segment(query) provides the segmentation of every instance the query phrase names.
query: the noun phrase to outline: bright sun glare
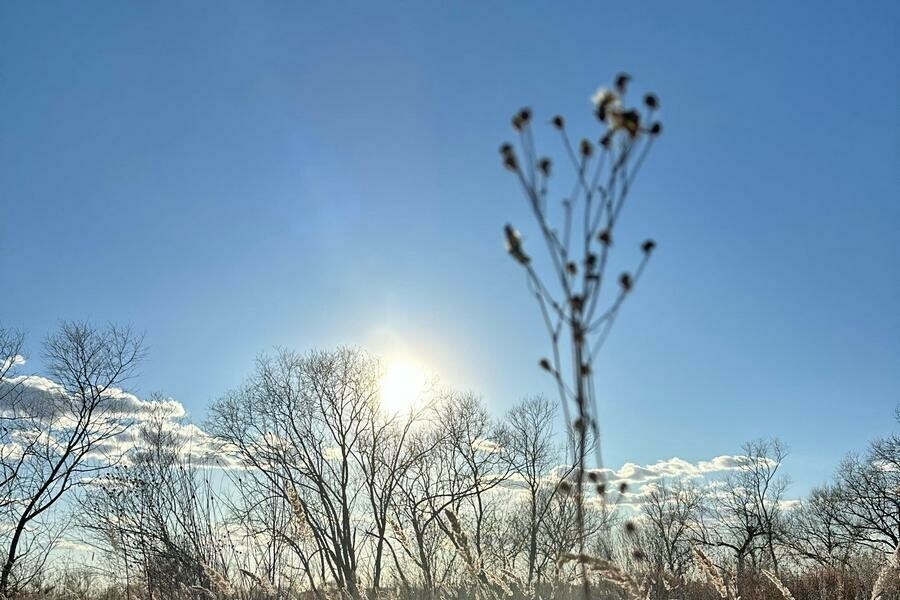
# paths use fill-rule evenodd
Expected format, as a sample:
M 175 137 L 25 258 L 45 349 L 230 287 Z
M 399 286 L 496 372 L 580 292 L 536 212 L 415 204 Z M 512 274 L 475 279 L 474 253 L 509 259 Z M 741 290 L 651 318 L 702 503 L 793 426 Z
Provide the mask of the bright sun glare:
M 395 361 L 390 364 L 380 381 L 380 394 L 382 407 L 390 414 L 396 414 L 406 412 L 412 409 L 419 400 L 425 388 L 426 377 L 423 371 L 414 364 L 404 361 Z

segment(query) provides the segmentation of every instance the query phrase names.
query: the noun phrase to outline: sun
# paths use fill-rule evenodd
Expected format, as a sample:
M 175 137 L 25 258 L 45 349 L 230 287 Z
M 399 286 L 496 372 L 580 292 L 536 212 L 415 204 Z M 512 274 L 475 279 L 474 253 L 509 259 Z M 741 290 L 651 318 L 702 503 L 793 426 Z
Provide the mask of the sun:
M 390 363 L 380 381 L 380 399 L 383 410 L 392 415 L 408 412 L 413 409 L 420 400 L 426 387 L 426 376 L 422 369 L 407 361 L 397 361 Z

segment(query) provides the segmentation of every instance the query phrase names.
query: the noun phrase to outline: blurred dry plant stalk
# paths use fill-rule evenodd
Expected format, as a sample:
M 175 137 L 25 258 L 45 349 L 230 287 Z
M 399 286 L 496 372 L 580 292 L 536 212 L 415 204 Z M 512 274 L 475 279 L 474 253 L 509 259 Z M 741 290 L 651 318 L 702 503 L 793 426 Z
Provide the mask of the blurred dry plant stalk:
M 511 118 L 518 144 L 504 143 L 500 149 L 503 165 L 517 177 L 545 243 L 551 267 L 539 274 L 517 230 L 508 223 L 504 230 L 507 251 L 526 271 L 528 289 L 536 299 L 552 345 L 552 357 L 540 359 L 539 365 L 554 378 L 575 446 L 576 488 L 579 527 L 583 529 L 584 515 L 583 484 L 589 467 L 585 455 L 593 449 L 596 455 L 595 467 L 602 467 L 592 366 L 618 315 L 624 301 L 639 280 L 656 244 L 650 238 L 640 245 L 642 257 L 633 272 L 621 272 L 617 281 L 609 282 L 608 265 L 617 225 L 633 184 L 663 126 L 654 119 L 660 103 L 656 95 L 648 93 L 643 96 L 643 109 L 626 106 L 626 95 L 631 78 L 623 72 L 616 77 L 612 89 L 599 89 L 592 99 L 595 115 L 602 129 L 596 141 L 585 138 L 574 144 L 562 116 L 554 116 L 549 123 L 559 134 L 576 177 L 570 194 L 561 200 L 561 223 L 551 223 L 550 183 L 554 173 L 553 160 L 539 154 L 535 145 L 532 110 L 524 107 Z M 595 476 L 590 477 L 602 498 L 607 486 Z

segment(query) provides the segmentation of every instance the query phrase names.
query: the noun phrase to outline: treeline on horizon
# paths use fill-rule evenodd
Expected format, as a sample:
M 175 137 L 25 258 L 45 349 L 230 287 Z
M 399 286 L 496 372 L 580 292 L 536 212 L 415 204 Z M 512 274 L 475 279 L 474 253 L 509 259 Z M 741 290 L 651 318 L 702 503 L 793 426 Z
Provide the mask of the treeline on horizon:
M 379 402 L 380 363 L 365 352 L 345 348 L 299 354 L 283 350 L 260 358 L 245 382 L 213 403 L 201 428 L 188 423 L 176 404 L 158 397 L 143 401 L 122 392 L 145 354 L 142 339 L 126 328 L 66 322 L 43 343 L 47 378 L 23 374 L 23 334 L 0 326 L 0 522 L 0 598 L 121 599 L 465 598 L 724 599 L 896 599 L 900 574 L 900 435 L 873 440 L 865 453 L 846 455 L 831 481 L 792 503 L 783 471 L 787 448 L 777 439 L 744 443 L 734 465 L 713 479 L 665 476 L 635 488 L 610 468 L 579 472 L 572 436 L 556 429 L 558 404 L 540 396 L 525 399 L 504 415 L 492 415 L 477 395 L 443 390 L 417 410 L 389 416 Z M 583 523 L 577 517 L 579 480 L 590 483 L 582 488 Z

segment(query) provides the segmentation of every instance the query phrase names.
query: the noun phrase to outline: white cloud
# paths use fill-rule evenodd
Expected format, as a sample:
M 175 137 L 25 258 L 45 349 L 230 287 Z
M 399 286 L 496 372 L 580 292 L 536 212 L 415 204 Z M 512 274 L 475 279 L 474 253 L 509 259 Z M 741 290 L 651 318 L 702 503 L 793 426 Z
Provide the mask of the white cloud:
M 25 364 L 26 360 L 24 356 L 20 355 L 16 355 L 11 357 L 7 357 L 0 361 L 0 373 L 6 372 L 6 371 L 15 366 L 20 366 Z
M 640 465 L 633 463 L 626 463 L 617 469 L 603 468 L 590 470 L 605 484 L 609 494 L 613 495 L 615 504 L 625 507 L 637 509 L 645 500 L 647 496 L 661 481 L 694 481 L 699 485 L 715 493 L 715 489 L 721 482 L 721 476 L 730 471 L 739 470 L 747 466 L 752 459 L 741 455 L 720 455 L 707 460 L 701 460 L 693 463 L 677 457 L 658 461 L 652 464 Z M 558 466 L 547 475 L 547 484 L 553 484 L 570 469 L 565 466 Z M 624 485 L 626 490 L 623 495 L 617 491 Z
M 331 461 L 337 461 L 342 460 L 343 456 L 342 457 L 341 449 L 337 447 L 326 447 L 323 451 L 323 456 L 326 460 Z
M 199 467 L 237 468 L 237 463 L 226 454 L 219 443 L 197 426 L 183 421 L 186 411 L 181 403 L 171 398 L 156 397 L 143 399 L 134 394 L 115 388 L 104 391 L 106 409 L 102 417 L 106 420 L 132 424 L 133 426 L 99 444 L 93 450 L 89 458 L 102 461 L 123 459 L 127 462 L 149 444 L 141 432 L 141 425 L 156 422 L 167 435 L 182 449 L 185 459 Z M 21 417 L 22 428 L 7 430 L 6 439 L 0 439 L 0 453 L 15 454 L 30 440 L 39 439 L 43 446 L 52 447 L 54 432 L 62 433 L 75 422 L 67 391 L 53 380 L 38 376 L 17 376 L 0 379 L 0 415 Z
M 788 511 L 794 510 L 800 508 L 802 505 L 802 501 L 798 499 L 785 499 L 778 503 L 779 508 Z
M 634 463 L 626 463 L 618 469 L 603 468 L 593 470 L 599 477 L 609 485 L 617 486 L 624 483 L 630 487 L 664 479 L 693 479 L 706 477 L 730 471 L 738 470 L 745 467 L 751 459 L 745 456 L 737 455 L 721 455 L 708 460 L 703 460 L 693 463 L 675 457 L 647 465 L 638 465 Z
M 57 419 L 64 416 L 71 411 L 68 394 L 62 386 L 47 378 L 33 375 L 11 377 L 0 379 L 0 413 L 11 414 L 14 410 L 17 414 L 30 416 L 40 419 Z M 103 392 L 106 407 L 105 416 L 140 422 L 155 417 L 175 419 L 183 417 L 186 413 L 184 407 L 178 402 L 169 398 L 140 399 L 135 395 L 117 388 L 109 388 Z
M 472 447 L 474 450 L 492 454 L 498 453 L 503 450 L 500 445 L 488 439 L 479 438 L 472 442 Z

